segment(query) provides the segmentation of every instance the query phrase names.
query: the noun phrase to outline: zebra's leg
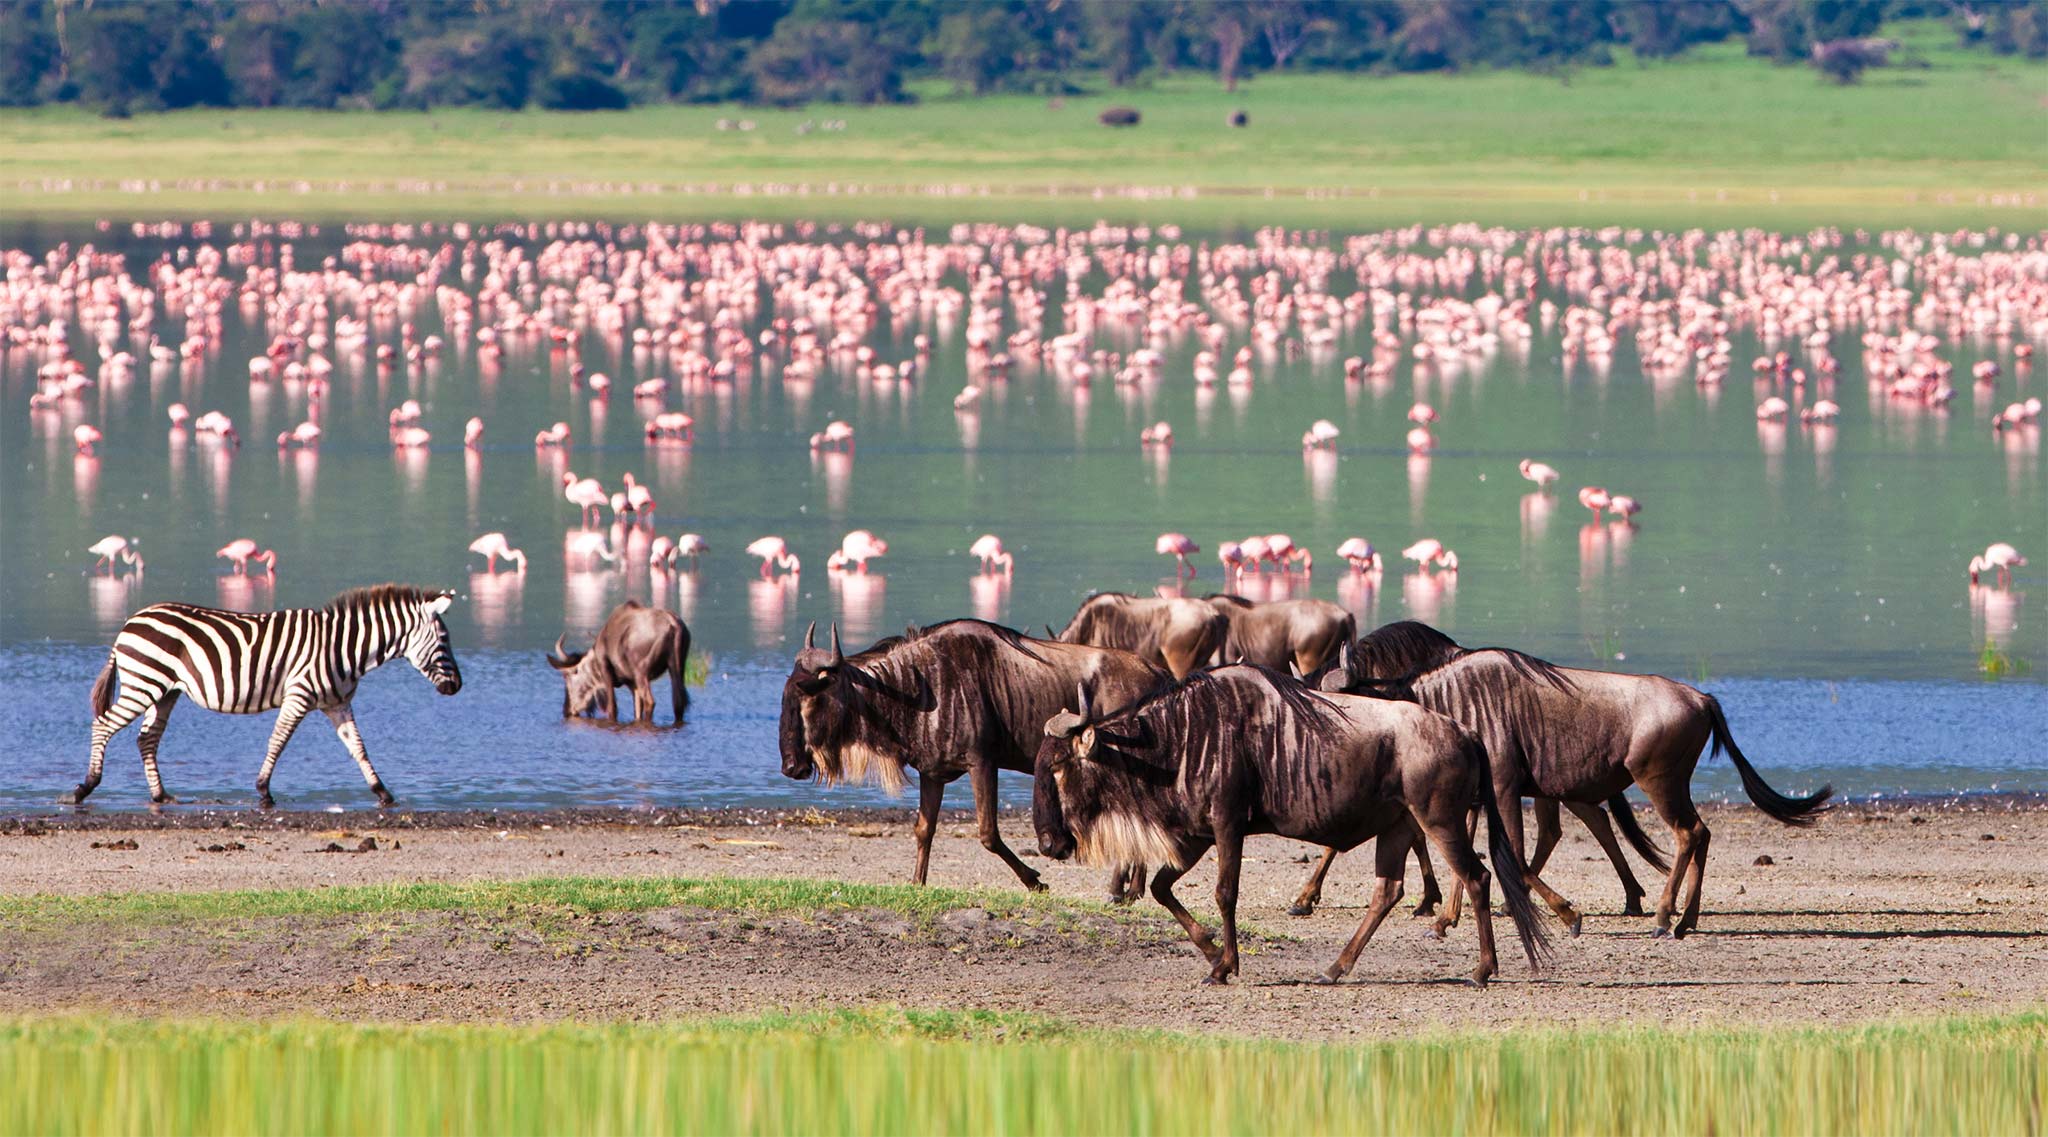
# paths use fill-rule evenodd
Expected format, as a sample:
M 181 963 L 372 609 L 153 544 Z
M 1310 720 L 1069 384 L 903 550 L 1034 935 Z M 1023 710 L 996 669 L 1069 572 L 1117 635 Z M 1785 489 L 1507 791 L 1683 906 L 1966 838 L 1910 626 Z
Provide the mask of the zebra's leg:
M 295 691 L 288 694 L 281 706 L 256 783 L 260 807 L 268 809 L 275 805 L 269 790 L 270 781 L 281 753 L 310 708 L 303 694 Z
M 355 759 L 369 787 L 378 798 L 381 806 L 388 807 L 395 804 L 395 799 L 382 782 L 368 756 L 355 721 L 351 705 L 345 703 L 335 707 L 326 708 L 325 713 L 335 726 L 337 735 Z
M 155 701 L 149 694 L 131 686 L 124 686 L 121 698 L 103 714 L 96 717 L 92 725 L 88 772 L 84 781 L 76 786 L 73 793 L 74 804 L 83 802 L 102 781 L 105 749 L 109 739 L 142 714 Z
M 168 723 L 168 719 L 180 696 L 178 689 L 170 689 L 142 717 L 137 743 L 152 802 L 158 804 L 174 803 L 176 799 L 163 788 L 157 760 L 158 747 Z

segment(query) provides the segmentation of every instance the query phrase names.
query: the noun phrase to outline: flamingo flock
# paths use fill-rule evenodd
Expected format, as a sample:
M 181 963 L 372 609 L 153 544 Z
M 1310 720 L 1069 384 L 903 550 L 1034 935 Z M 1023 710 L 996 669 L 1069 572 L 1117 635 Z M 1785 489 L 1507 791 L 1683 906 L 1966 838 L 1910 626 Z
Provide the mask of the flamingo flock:
M 563 557 L 580 565 L 621 565 L 628 529 L 635 561 L 695 573 L 713 548 L 699 534 L 655 535 L 656 519 L 689 516 L 691 501 L 675 466 L 705 431 L 733 439 L 722 407 L 773 389 L 802 431 L 785 440 L 832 493 L 855 462 L 855 423 L 809 407 L 823 379 L 848 382 L 863 407 L 935 386 L 967 450 L 1016 384 L 1043 384 L 1085 412 L 1089 389 L 1128 402 L 1131 427 L 1165 385 L 1182 384 L 1239 408 L 1273 388 L 1275 361 L 1304 360 L 1342 383 L 1299 439 L 1312 480 L 1359 453 L 1405 453 L 1412 482 L 1475 460 L 1459 455 L 1468 393 L 1451 381 L 1552 331 L 1567 374 L 1607 376 L 1632 353 L 1646 383 L 1753 388 L 1727 411 L 1754 418 L 1763 455 L 1790 422 L 1818 448 L 1840 428 L 1965 414 L 1987 427 L 1977 442 L 2023 461 L 2037 453 L 2041 399 L 2028 393 L 2035 342 L 2048 340 L 2048 249 L 2026 233 L 1665 233 L 1424 227 L 1315 242 L 1276 232 L 1242 243 L 1189 243 L 1173 228 L 1099 226 L 1054 234 L 1022 227 L 966 224 L 940 236 L 869 226 L 836 236 L 741 225 L 616 227 L 575 221 L 500 226 L 359 224 L 325 265 L 294 253 L 311 229 L 286 221 L 216 240 L 211 228 L 171 226 L 183 244 L 150 264 L 65 248 L 42 255 L 11 249 L 0 295 L 0 334 L 37 364 L 27 414 L 85 468 L 128 440 L 118 420 L 82 421 L 143 371 L 184 376 L 167 411 L 173 456 L 198 446 L 216 463 L 236 463 L 242 432 L 197 376 L 226 377 L 290 408 L 277 447 L 308 470 L 349 436 L 329 433 L 331 385 L 376 375 L 390 450 L 405 471 L 459 433 L 471 470 L 506 460 L 486 440 L 535 433 L 531 460 L 577 515 Z M 487 384 L 550 383 L 574 404 L 567 419 L 494 426 L 429 383 L 446 355 L 472 358 Z M 1226 579 L 1312 575 L 1314 556 L 1282 532 L 1215 542 Z M 1422 575 L 1456 574 L 1459 557 L 1439 540 L 1496 520 L 1423 518 L 1419 495 L 1403 557 Z M 868 528 L 854 528 L 823 554 L 828 571 L 866 577 L 891 548 Z M 1577 494 L 1594 521 L 1633 531 L 1645 506 L 1638 495 L 1587 484 Z M 654 473 L 651 485 L 606 452 L 606 415 L 628 416 Z M 2009 585 L 2026 558 L 2002 541 L 1971 558 L 1968 575 Z M 745 545 L 763 577 L 800 573 L 800 558 L 780 536 Z M 276 552 L 242 537 L 219 550 L 233 575 L 277 571 Z M 505 530 L 469 542 L 488 574 L 528 567 Z M 1153 540 L 1178 581 L 1195 578 L 1202 545 L 1182 531 Z M 1383 395 L 1409 370 L 1419 397 L 1348 417 L 1335 396 Z M 967 548 L 983 576 L 1014 574 L 1017 560 L 992 533 Z M 1334 548 L 1351 578 L 1382 571 L 1374 544 L 1354 535 Z M 93 544 L 94 571 L 142 568 L 131 537 Z M 1532 456 L 1515 467 L 1545 510 L 1563 474 Z M 1159 418 L 1136 431 L 1162 477 L 1176 428 Z M 244 359 L 222 358 L 232 320 L 262 331 L 261 351 Z M 1859 356 L 1869 398 L 1842 390 L 1842 358 Z M 1526 444 L 1574 467 L 1573 446 L 1532 437 Z M 1765 348 L 1745 365 L 1735 358 L 1738 335 Z M 934 361 L 935 337 L 961 354 Z M 263 438 L 279 421 L 251 411 Z M 1213 437 L 1199 414 L 1188 436 Z M 537 362 L 532 379 L 507 362 Z

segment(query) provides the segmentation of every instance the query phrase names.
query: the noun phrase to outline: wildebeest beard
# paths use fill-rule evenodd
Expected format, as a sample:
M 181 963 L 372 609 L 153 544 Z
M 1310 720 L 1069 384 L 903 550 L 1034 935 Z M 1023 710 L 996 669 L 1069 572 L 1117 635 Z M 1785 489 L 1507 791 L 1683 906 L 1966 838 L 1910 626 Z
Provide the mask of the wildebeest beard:
M 1167 865 L 1179 870 L 1188 867 L 1180 845 L 1165 828 L 1162 801 L 1174 792 L 1179 765 L 1159 750 L 1152 726 L 1140 720 L 1129 735 L 1100 730 L 1094 735 L 1099 748 L 1087 759 L 1072 755 L 1072 740 L 1054 740 L 1052 744 L 1066 748 L 1053 772 L 1061 810 L 1054 823 L 1064 827 L 1079 860 L 1088 865 L 1117 868 L 1139 865 Z
M 934 691 L 921 672 L 884 658 L 864 667 L 848 661 L 825 680 L 797 681 L 802 698 L 796 703 L 802 744 L 820 780 L 828 786 L 869 781 L 892 795 L 900 794 L 908 783 L 902 767 L 911 760 L 910 749 L 915 731 L 914 716 L 931 712 L 937 706 Z M 915 688 L 900 684 L 901 678 L 914 678 Z M 910 672 L 900 677 L 891 672 Z

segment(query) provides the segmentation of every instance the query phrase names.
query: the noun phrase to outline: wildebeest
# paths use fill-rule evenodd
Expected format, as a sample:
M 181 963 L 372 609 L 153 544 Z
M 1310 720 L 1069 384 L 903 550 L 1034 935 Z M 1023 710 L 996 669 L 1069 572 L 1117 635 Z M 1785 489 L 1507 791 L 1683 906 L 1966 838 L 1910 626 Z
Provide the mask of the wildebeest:
M 1087 689 L 1077 691 L 1078 710 L 1054 716 L 1047 724 L 1034 778 L 1034 819 L 1042 852 L 1112 865 L 1155 863 L 1151 894 L 1174 915 L 1212 966 L 1205 983 L 1223 983 L 1238 970 L 1236 903 L 1243 839 L 1250 834 L 1276 834 L 1345 850 L 1378 837 L 1379 888 L 1374 904 L 1347 946 L 1319 981 L 1341 979 L 1401 894 L 1403 868 L 1415 826 L 1435 842 L 1478 914 L 1480 962 L 1471 979 L 1482 985 L 1497 969 L 1488 898 L 1489 877 L 1464 828 L 1468 810 L 1477 804 L 1487 815 L 1493 857 L 1504 864 L 1513 855 L 1493 793 L 1487 758 L 1478 739 L 1449 719 L 1413 704 L 1317 693 L 1286 676 L 1251 665 L 1233 665 L 1207 671 L 1117 714 L 1097 715 Z M 1219 857 L 1216 900 L 1223 928 L 1220 948 L 1174 896 L 1171 887 L 1213 844 Z M 1503 897 L 1533 967 L 1545 937 L 1519 874 L 1508 870 L 1501 878 Z
M 1213 594 L 1202 599 L 1230 622 L 1219 662 L 1254 664 L 1285 673 L 1291 669 L 1305 676 L 1316 672 L 1339 655 L 1356 634 L 1356 621 L 1352 614 L 1337 604 L 1321 599 L 1294 599 L 1257 603 L 1231 594 Z
M 1438 668 L 1467 654 L 1467 650 L 1437 629 L 1418 621 L 1400 621 L 1384 625 L 1344 648 L 1322 672 L 1303 671 L 1309 685 L 1324 690 L 1373 691 L 1376 677 L 1410 677 Z M 1611 862 L 1624 889 L 1624 915 L 1642 915 L 1643 891 L 1615 838 L 1615 826 L 1653 867 L 1662 873 L 1670 867 L 1662 852 L 1643 832 L 1625 795 L 1617 794 L 1606 803 L 1616 822 L 1612 827 L 1598 806 L 1575 801 L 1565 805 L 1586 825 Z M 1540 872 L 1560 837 L 1558 801 L 1538 797 L 1533 804 L 1538 836 L 1530 860 L 1532 871 Z M 1327 851 L 1289 911 L 1303 917 L 1313 912 L 1335 854 Z M 1417 858 L 1423 873 L 1424 893 L 1414 913 L 1418 916 L 1431 915 L 1442 896 L 1424 848 L 1417 846 Z M 1333 672 L 1347 677 L 1341 685 L 1323 679 Z
M 1064 630 L 1051 634 L 1060 642 L 1130 651 L 1170 671 L 1177 680 L 1211 661 L 1228 637 L 1229 620 L 1206 602 L 1181 598 L 1142 598 L 1123 593 L 1097 593 L 1083 602 Z
M 1365 687 L 1377 694 L 1414 701 L 1463 723 L 1482 738 L 1492 764 L 1495 797 L 1506 803 L 1527 796 L 1587 804 L 1608 802 L 1632 785 L 1639 786 L 1674 834 L 1675 850 L 1656 914 L 1655 934 L 1681 936 L 1696 927 L 1710 833 L 1691 800 L 1690 779 L 1705 746 L 1729 752 L 1749 798 L 1772 818 L 1791 825 L 1811 825 L 1833 791 L 1827 786 L 1805 797 L 1789 797 L 1768 786 L 1734 742 L 1718 699 L 1668 678 L 1564 668 L 1507 648 L 1472 651 L 1438 669 Z M 1574 931 L 1580 923 L 1576 910 L 1529 869 L 1529 883 Z M 1518 861 L 1525 849 L 1519 808 L 1504 809 Z M 1672 925 L 1682 878 L 1688 878 L 1688 895 L 1676 927 Z M 1322 681 L 1326 691 L 1344 684 L 1335 670 Z
M 1098 121 L 1104 125 L 1114 127 L 1127 127 L 1139 124 L 1142 114 L 1135 108 L 1124 106 L 1112 106 L 1101 111 L 1098 116 Z
M 612 612 L 586 652 L 566 652 L 560 636 L 546 660 L 561 673 L 565 684 L 563 718 L 602 713 L 617 723 L 619 716 L 614 688 L 631 686 L 635 722 L 650 725 L 655 712 L 652 682 L 666 673 L 670 681 L 675 721 L 681 723 L 689 701 L 684 676 L 692 636 L 675 613 L 628 600 Z
M 843 654 L 834 625 L 828 650 L 815 646 L 814 624 L 784 686 L 779 746 L 784 776 L 801 780 L 817 775 L 827 782 L 871 780 L 894 792 L 904 787 L 904 767 L 917 770 L 920 792 L 915 883 L 926 882 L 932 841 L 945 785 L 964 774 L 970 775 L 980 839 L 985 848 L 999 856 L 1029 889 L 1042 890 L 1038 876 L 1003 843 L 997 823 L 996 771 L 1031 772 L 1045 721 L 1059 711 L 1077 684 L 1086 683 L 1104 706 L 1124 707 L 1173 682 L 1171 675 L 1128 652 L 1030 639 L 1010 629 L 976 620 L 954 620 L 886 639 L 851 657 Z

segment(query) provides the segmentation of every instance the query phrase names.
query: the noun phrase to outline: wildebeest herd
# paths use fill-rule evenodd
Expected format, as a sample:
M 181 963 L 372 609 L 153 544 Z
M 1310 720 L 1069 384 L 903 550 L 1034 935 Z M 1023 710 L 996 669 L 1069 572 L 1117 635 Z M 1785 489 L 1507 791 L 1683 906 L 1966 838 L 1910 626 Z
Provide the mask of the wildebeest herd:
M 1204 982 L 1223 983 L 1239 970 L 1236 905 L 1244 838 L 1271 833 L 1326 849 L 1290 911 L 1311 914 L 1335 856 L 1376 838 L 1376 894 L 1355 935 L 1318 981 L 1342 978 L 1401 896 L 1410 851 L 1420 860 L 1425 888 L 1418 914 L 1435 914 L 1439 936 L 1471 905 L 1480 944 L 1475 984 L 1496 973 L 1490 889 L 1497 874 L 1507 913 L 1533 968 L 1548 948 L 1536 897 L 1575 935 L 1583 918 L 1540 874 L 1559 837 L 1560 806 L 1582 819 L 1616 866 L 1628 914 L 1641 914 L 1644 891 L 1622 856 L 1615 831 L 1665 875 L 1652 934 L 1682 936 L 1697 926 L 1710 833 L 1692 801 L 1690 779 L 1704 749 L 1729 753 L 1749 799 L 1781 823 L 1810 825 L 1832 792 L 1790 797 L 1769 787 L 1737 746 L 1715 698 L 1671 679 L 1565 668 L 1507 648 L 1466 649 L 1432 627 L 1406 620 L 1357 636 L 1351 613 L 1327 601 L 1151 598 L 1109 593 L 1089 597 L 1064 630 L 1042 639 L 977 619 L 914 627 L 848 655 L 834 624 L 820 648 L 813 624 L 784 684 L 778 734 L 783 775 L 832 783 L 870 781 L 897 792 L 918 774 L 915 882 L 925 883 L 945 785 L 968 776 L 981 840 L 1032 891 L 1047 887 L 1000 835 L 995 780 L 1002 769 L 1033 775 L 1032 815 L 1040 852 L 1108 868 L 1111 899 L 1129 903 L 1146 889 L 1180 923 L 1211 966 Z M 259 784 L 264 805 L 277 754 L 305 713 L 326 711 L 383 803 L 391 801 L 363 750 L 347 703 L 363 673 L 402 654 L 446 695 L 461 687 L 441 617 L 449 594 L 389 585 L 346 593 L 323 609 L 250 614 L 159 604 L 130 618 L 94 687 L 91 769 L 73 797 L 81 802 L 98 782 L 106 739 L 140 716 L 142 757 L 154 801 L 167 801 L 154 758 L 170 707 L 183 692 L 215 711 L 281 710 Z M 588 651 L 547 653 L 564 678 L 564 715 L 617 714 L 616 687 L 632 687 L 636 720 L 653 717 L 652 681 L 667 673 L 677 720 L 683 716 L 689 632 L 674 614 L 629 603 L 614 612 Z M 1179 903 L 1172 886 L 1213 846 L 1220 943 Z M 1672 831 L 1670 857 L 1638 825 L 1625 791 L 1634 786 Z M 1533 799 L 1537 839 L 1526 844 L 1520 803 Z M 1437 888 L 1430 847 L 1451 871 L 1452 888 Z M 1492 874 L 1474 845 L 1483 818 Z

